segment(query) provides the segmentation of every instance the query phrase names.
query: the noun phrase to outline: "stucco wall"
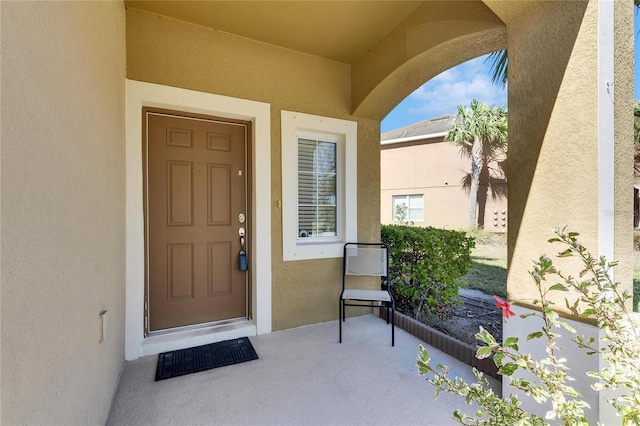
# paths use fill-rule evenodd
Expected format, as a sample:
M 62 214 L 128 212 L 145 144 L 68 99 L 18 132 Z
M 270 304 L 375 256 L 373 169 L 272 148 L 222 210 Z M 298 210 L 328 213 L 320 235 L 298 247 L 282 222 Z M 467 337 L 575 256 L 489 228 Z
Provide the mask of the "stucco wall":
M 581 2 L 550 2 L 533 14 L 513 24 L 508 28 L 509 40 L 509 149 L 510 171 L 518 171 L 509 175 L 509 251 L 508 292 L 509 299 L 527 305 L 538 295 L 528 272 L 532 261 L 541 254 L 555 251 L 547 243 L 553 226 L 566 224 L 583 235 L 583 244 L 597 251 L 598 221 L 598 172 L 597 25 L 596 11 L 592 5 L 587 15 L 590 19 L 584 19 L 587 3 Z M 563 302 L 558 308 L 565 311 Z
M 633 171 L 633 117 L 627 112 L 633 109 L 634 77 L 634 68 L 633 64 L 635 37 L 633 30 L 634 13 L 638 13 L 631 2 L 614 2 L 615 6 L 614 43 L 615 54 L 614 59 L 614 84 L 613 89 L 615 118 L 614 123 L 615 159 L 615 173 L 614 218 L 615 236 L 614 259 L 620 262 L 615 271 L 615 279 L 625 284 L 626 288 L 631 291 L 633 279 L 633 227 L 628 224 L 633 222 L 633 184 L 634 180 Z
M 615 269 L 615 278 L 629 292 L 632 286 L 631 235 L 633 221 L 632 178 L 632 85 L 633 17 L 632 2 L 589 1 L 549 2 L 530 15 L 508 24 L 509 44 L 509 169 L 518 172 L 509 174 L 509 244 L 508 297 L 522 305 L 530 307 L 532 298 L 539 297 L 528 273 L 532 260 L 545 253 L 551 256 L 562 247 L 547 243 L 554 225 L 569 225 L 571 229 L 581 233 L 580 240 L 594 255 L 605 254 L 623 262 Z M 583 374 L 570 374 L 578 380 L 572 385 L 585 395 L 592 407 L 587 416 L 590 423 L 613 420 L 602 397 L 589 388 L 590 381 Z M 572 371 L 596 370 L 600 368 L 598 358 L 580 356 L 582 352 L 566 341 Z M 615 54 L 599 43 L 598 31 L 607 32 L 607 25 L 615 29 Z M 556 259 L 556 263 L 565 274 L 577 275 L 581 265 L 578 259 Z M 555 308 L 567 317 L 584 321 L 571 313 L 563 293 L 549 294 L 556 302 Z M 525 336 L 527 332 L 519 319 L 505 325 L 505 335 Z M 614 19 L 606 19 L 606 9 L 615 5 Z M 607 74 L 607 65 L 615 64 L 612 76 Z M 594 327 L 583 326 L 587 333 L 594 333 Z M 606 114 L 611 105 L 612 115 Z M 576 299 L 569 296 L 570 303 Z
M 631 6 L 625 2 L 626 8 L 616 2 L 615 75 L 610 81 L 615 99 L 614 107 L 613 140 L 605 137 L 604 144 L 616 148 L 610 165 L 599 166 L 599 156 L 605 155 L 599 145 L 599 126 L 612 125 L 599 120 L 602 104 L 611 101 L 606 94 L 599 99 L 600 85 L 607 84 L 598 80 L 598 53 L 604 54 L 598 44 L 598 23 L 599 1 L 593 0 L 576 2 L 549 2 L 534 13 L 509 25 L 509 108 L 510 112 L 509 127 L 510 171 L 518 171 L 509 175 L 509 298 L 527 304 L 526 299 L 536 296 L 535 291 L 527 272 L 530 260 L 543 253 L 554 253 L 546 242 L 554 225 L 566 225 L 581 233 L 581 242 L 595 254 L 606 253 L 605 248 L 597 245 L 608 238 L 613 241 L 613 258 L 623 261 L 616 269 L 616 278 L 630 291 L 632 275 L 631 263 L 632 199 L 632 116 L 632 55 L 633 43 Z M 613 169 L 616 187 L 607 189 L 612 194 L 609 202 L 600 186 L 608 168 Z M 611 229 L 603 229 L 601 211 L 606 219 L 614 216 Z M 570 316 L 562 300 L 557 308 Z
M 1 52 L 2 56 L 2 167 L 1 248 L 2 274 L 2 380 L 1 384 L 2 424 L 100 424 L 105 422 L 124 361 L 125 220 L 124 147 L 125 13 L 122 2 L 2 2 Z M 106 309 L 106 341 L 100 342 L 99 313 Z
M 214 30 L 129 8 L 127 12 L 127 78 L 143 81 L 270 103 L 271 107 L 272 202 L 272 324 L 274 330 L 335 319 L 337 315 L 337 304 L 341 283 L 341 259 L 282 262 L 282 213 L 277 203 L 282 198 L 281 181 L 280 115 L 282 110 L 300 112 L 358 121 L 358 204 L 376 207 L 364 209 L 359 207 L 358 220 L 358 238 L 364 240 L 379 239 L 379 121 L 360 119 L 350 116 L 350 66 L 340 63 L 268 45 Z

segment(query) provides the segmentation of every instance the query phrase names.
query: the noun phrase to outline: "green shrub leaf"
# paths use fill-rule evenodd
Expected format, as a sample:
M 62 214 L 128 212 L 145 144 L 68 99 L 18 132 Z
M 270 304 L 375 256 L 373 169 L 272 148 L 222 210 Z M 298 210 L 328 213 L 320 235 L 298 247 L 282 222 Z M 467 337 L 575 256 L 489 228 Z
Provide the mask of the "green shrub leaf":
M 482 346 L 480 347 L 479 347 L 476 353 L 476 358 L 479 359 L 483 359 L 487 358 L 491 356 L 492 352 L 491 348 L 486 346 Z
M 416 319 L 422 315 L 440 315 L 447 312 L 458 303 L 458 295 L 459 279 L 466 275 L 472 264 L 471 251 L 475 245 L 474 239 L 464 232 L 426 227 L 417 227 L 401 225 L 382 225 L 381 230 L 382 241 L 389 247 L 390 265 L 390 288 L 399 311 L 409 313 Z
M 540 331 L 536 331 L 538 332 L 534 332 L 530 333 L 527 337 L 527 340 L 531 340 L 537 338 L 539 338 L 543 336 L 543 333 Z
M 518 365 L 514 363 L 508 363 L 499 368 L 501 369 L 499 369 L 498 373 L 505 376 L 510 376 L 518 369 Z
M 568 289 L 563 284 L 559 283 L 553 285 L 548 289 L 551 290 L 568 291 Z

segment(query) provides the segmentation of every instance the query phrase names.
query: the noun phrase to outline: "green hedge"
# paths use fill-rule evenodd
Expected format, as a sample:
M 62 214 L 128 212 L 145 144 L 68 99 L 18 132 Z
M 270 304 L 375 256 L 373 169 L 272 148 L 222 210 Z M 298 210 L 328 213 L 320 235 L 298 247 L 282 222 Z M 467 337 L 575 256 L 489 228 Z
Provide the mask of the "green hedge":
M 382 241 L 388 245 L 390 253 L 390 274 L 391 290 L 400 311 L 417 319 L 422 314 L 444 316 L 458 303 L 459 278 L 466 275 L 471 265 L 471 251 L 475 246 L 475 241 L 464 232 L 440 229 L 429 227 L 424 228 L 399 225 L 382 225 Z

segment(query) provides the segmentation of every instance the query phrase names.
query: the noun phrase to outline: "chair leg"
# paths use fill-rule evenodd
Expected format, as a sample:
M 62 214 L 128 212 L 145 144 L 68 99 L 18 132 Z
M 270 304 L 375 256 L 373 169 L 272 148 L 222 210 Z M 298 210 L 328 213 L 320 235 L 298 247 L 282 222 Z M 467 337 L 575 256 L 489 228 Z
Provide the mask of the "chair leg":
M 395 327 L 395 306 L 392 305 L 391 310 L 391 316 L 392 336 L 392 347 L 396 346 L 395 345 L 395 335 L 394 331 Z
M 343 301 L 344 300 L 340 299 L 339 304 L 339 343 L 342 343 L 342 326 L 343 308 Z
M 394 331 L 395 327 L 395 311 L 393 308 L 392 310 L 392 347 L 395 346 L 395 335 Z

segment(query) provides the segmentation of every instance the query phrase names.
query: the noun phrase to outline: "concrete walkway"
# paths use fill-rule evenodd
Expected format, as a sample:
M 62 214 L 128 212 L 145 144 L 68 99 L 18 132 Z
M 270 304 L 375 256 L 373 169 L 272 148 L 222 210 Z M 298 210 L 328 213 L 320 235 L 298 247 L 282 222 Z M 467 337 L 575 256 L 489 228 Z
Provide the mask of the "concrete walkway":
M 371 314 L 347 319 L 343 329 L 343 344 L 338 344 L 338 322 L 333 321 L 250 338 L 260 359 L 253 361 L 156 382 L 154 380 L 157 356 L 150 356 L 126 363 L 113 403 L 108 424 L 117 425 L 453 425 L 452 412 L 458 407 L 471 414 L 473 409 L 465 404 L 462 398 L 444 393 L 435 401 L 433 387 L 417 374 L 416 360 L 421 341 L 396 327 L 396 347 L 390 345 L 390 329 L 384 321 Z M 434 349 L 429 351 L 436 364 L 441 363 L 450 367 L 450 375 L 463 377 L 468 381 L 475 380 L 470 367 Z M 493 387 L 499 388 L 499 383 L 491 378 Z

